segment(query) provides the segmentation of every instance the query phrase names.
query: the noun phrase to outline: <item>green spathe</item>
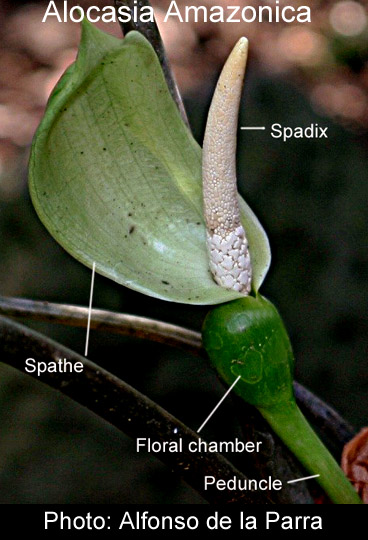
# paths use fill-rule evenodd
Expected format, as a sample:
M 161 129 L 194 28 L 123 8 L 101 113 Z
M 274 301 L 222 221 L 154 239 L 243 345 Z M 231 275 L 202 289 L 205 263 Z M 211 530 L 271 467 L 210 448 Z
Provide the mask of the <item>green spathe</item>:
M 68 69 L 51 96 L 46 113 L 33 142 L 29 176 L 32 201 L 41 220 L 55 239 L 74 257 L 89 267 L 96 262 L 96 271 L 123 285 L 149 295 L 171 301 L 194 304 L 216 304 L 239 298 L 239 293 L 219 288 L 209 273 L 202 206 L 201 179 L 201 150 L 182 121 L 168 90 L 156 54 L 146 39 L 136 32 L 130 32 L 123 41 L 101 32 L 85 21 L 77 62 Z M 268 270 L 270 259 L 268 240 L 259 222 L 245 202 L 241 199 L 242 219 L 249 241 L 253 267 L 253 289 L 258 290 Z

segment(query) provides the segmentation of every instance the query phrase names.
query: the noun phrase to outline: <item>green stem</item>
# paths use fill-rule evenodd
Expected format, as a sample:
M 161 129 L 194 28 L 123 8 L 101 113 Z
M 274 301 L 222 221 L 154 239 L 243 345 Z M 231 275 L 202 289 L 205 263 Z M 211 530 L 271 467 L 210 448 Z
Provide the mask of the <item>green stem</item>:
M 271 409 L 258 409 L 274 430 L 305 467 L 312 474 L 319 474 L 320 476 L 316 479 L 334 503 L 341 504 L 361 504 L 362 501 L 345 475 L 335 460 L 317 436 L 310 426 L 294 401 L 290 401 L 285 404 L 279 404 Z

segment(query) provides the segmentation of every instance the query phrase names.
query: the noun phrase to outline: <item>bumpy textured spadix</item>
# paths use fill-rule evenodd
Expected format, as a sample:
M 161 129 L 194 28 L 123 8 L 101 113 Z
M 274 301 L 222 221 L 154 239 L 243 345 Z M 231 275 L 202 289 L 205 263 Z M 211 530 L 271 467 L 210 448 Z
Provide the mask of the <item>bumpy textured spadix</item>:
M 238 114 L 248 51 L 248 40 L 243 37 L 236 44 L 223 69 L 216 88 L 209 112 L 203 146 L 202 167 L 204 208 L 207 230 L 207 243 L 209 251 L 209 263 L 212 274 L 216 282 L 224 288 L 237 291 L 247 295 L 251 289 L 252 272 L 250 255 L 245 231 L 241 221 L 237 187 L 236 170 L 236 151 Z

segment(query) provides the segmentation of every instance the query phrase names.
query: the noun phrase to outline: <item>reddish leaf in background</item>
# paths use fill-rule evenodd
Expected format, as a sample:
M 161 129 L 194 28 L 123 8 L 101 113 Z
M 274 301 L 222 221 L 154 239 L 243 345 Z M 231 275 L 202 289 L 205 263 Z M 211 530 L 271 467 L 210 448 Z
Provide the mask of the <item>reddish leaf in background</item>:
M 368 427 L 362 429 L 350 442 L 345 445 L 342 456 L 342 467 L 345 473 L 354 485 L 364 502 L 368 504 Z

